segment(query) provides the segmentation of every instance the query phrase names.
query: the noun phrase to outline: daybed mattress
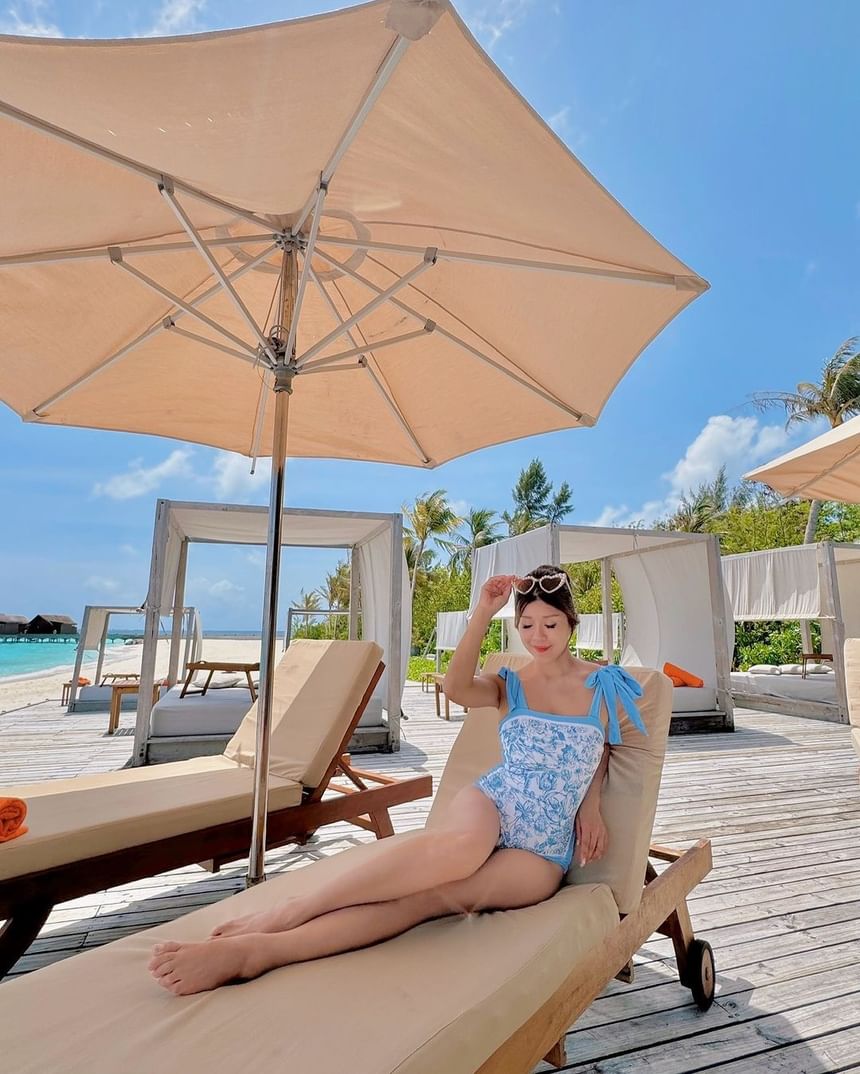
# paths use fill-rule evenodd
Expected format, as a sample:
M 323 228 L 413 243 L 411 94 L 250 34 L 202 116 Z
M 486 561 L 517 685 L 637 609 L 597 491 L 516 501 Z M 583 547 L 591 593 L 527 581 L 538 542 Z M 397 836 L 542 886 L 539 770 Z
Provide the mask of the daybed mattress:
M 2 986 L 3 1013 L 0 1042 L 5 1064 L 17 1074 L 114 1074 L 118 1071 L 158 1074 L 182 1068 L 214 1074 L 235 1074 L 236 1070 L 297 1071 L 322 1069 L 360 1074 L 471 1074 L 558 989 L 582 957 L 618 927 L 619 915 L 609 888 L 603 884 L 565 887 L 549 901 L 525 909 L 432 921 L 379 946 L 280 969 L 251 982 L 189 997 L 175 997 L 156 985 L 145 969 L 153 943 L 165 940 L 201 940 L 224 919 L 272 906 L 289 895 L 308 890 L 384 849 L 390 840 L 363 845 L 275 879 L 165 925 L 63 961 Z M 413 838 L 410 832 L 392 839 Z M 380 1002 L 386 1014 L 380 1023 Z
M 798 674 L 751 674 L 747 672 L 731 672 L 731 688 L 733 693 L 745 695 L 763 694 L 794 699 L 837 703 L 836 682 L 836 674 L 812 674 L 804 679 Z
M 152 708 L 150 720 L 151 737 L 167 737 L 205 735 L 233 735 L 253 703 L 248 687 L 210 688 L 205 695 L 198 692 L 190 692 L 180 699 L 181 685 L 175 685 Z
M 673 687 L 672 708 L 673 713 L 679 713 L 705 711 L 712 711 L 716 709 L 716 692 L 714 688 L 707 686 L 699 688 L 685 687 Z

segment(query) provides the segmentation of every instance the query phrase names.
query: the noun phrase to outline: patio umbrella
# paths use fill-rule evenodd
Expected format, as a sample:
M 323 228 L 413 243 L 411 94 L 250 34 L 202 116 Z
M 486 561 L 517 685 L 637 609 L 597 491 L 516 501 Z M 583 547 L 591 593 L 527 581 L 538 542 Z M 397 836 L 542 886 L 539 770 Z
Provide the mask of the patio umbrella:
M 99 41 L 0 39 L 0 307 L 2 311 L 1 397 L 28 422 L 151 433 L 273 459 L 263 629 L 251 883 L 262 878 L 269 723 L 286 455 L 370 460 L 430 467 L 480 447 L 551 430 L 593 424 L 615 386 L 645 345 L 708 285 L 656 241 L 593 179 L 502 76 L 445 0 L 379 0 L 340 12 L 258 28 L 169 39 Z
M 764 482 L 785 496 L 814 500 L 833 500 L 849 503 L 860 503 L 860 417 L 855 417 L 815 438 L 806 444 L 744 475 L 747 480 Z

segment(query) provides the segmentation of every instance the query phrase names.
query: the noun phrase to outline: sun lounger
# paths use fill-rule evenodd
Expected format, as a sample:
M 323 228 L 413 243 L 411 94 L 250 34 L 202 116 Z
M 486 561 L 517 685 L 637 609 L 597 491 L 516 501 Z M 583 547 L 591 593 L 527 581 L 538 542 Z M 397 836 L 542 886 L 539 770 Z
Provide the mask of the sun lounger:
M 271 906 L 289 895 L 304 892 L 380 852 L 380 843 L 369 843 L 322 860 L 165 925 L 53 965 L 1 987 L 0 1051 L 15 1073 L 113 1074 L 120 1069 L 149 1074 L 182 1068 L 224 1074 L 240 1069 L 343 1071 L 360 1074 L 526 1074 L 545 1056 L 559 1066 L 565 1030 L 615 975 L 624 975 L 635 951 L 655 930 L 673 936 L 681 974 L 705 1007 L 712 993 L 704 945 L 693 939 L 684 898 L 710 868 L 710 849 L 704 841 L 682 855 L 652 847 L 654 856 L 675 859 L 658 877 L 648 865 L 649 843 L 671 710 L 671 684 L 661 673 L 635 670 L 646 691 L 640 708 L 650 736 L 645 740 L 621 717 L 623 745 L 613 748 L 602 807 L 611 834 L 606 858 L 570 874 L 573 881 L 545 903 L 518 910 L 448 918 L 427 923 L 385 943 L 332 958 L 283 968 L 245 984 L 178 999 L 158 987 L 145 970 L 152 944 L 169 939 L 201 940 L 223 919 Z M 428 823 L 437 825 L 456 790 L 494 762 L 498 748 L 497 712 L 478 708 L 469 714 L 451 753 Z
M 0 936 L 0 976 L 7 971 L 34 939 L 54 904 L 196 862 L 220 863 L 247 855 L 250 839 L 257 704 L 252 706 L 222 755 L 10 788 L 28 804 L 28 835 L 0 847 L 0 921 L 7 919 Z M 373 642 L 299 640 L 290 647 L 275 670 L 270 762 L 268 846 L 304 841 L 320 826 L 344 820 L 373 831 L 379 838 L 393 834 L 388 807 L 430 795 L 430 775 L 401 781 L 353 769 L 343 751 L 382 673 L 381 648 Z M 347 777 L 348 786 L 330 783 L 335 774 Z

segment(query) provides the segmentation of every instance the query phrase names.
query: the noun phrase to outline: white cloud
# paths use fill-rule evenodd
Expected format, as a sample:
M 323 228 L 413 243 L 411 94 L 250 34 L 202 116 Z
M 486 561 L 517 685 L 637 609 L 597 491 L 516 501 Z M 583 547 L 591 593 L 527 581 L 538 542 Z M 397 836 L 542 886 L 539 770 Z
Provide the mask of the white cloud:
M 712 481 L 724 465 L 729 484 L 739 481 L 743 474 L 759 463 L 778 455 L 787 449 L 792 438 L 799 430 L 786 431 L 784 425 L 761 425 L 759 419 L 753 416 L 739 417 L 713 415 L 673 468 L 661 476 L 661 480 L 668 483 L 668 490 L 662 498 L 649 500 L 636 510 L 626 505 L 607 505 L 592 524 L 606 526 L 629 526 L 640 521 L 648 525 L 676 509 L 683 494 L 699 485 Z
M 268 496 L 271 468 L 271 461 L 267 459 L 258 459 L 254 474 L 250 474 L 251 460 L 239 454 L 223 451 L 218 453 L 213 465 L 213 473 L 212 480 L 216 497 L 222 501 L 266 500 Z
M 466 516 L 472 505 L 469 501 L 463 500 L 457 500 L 449 503 L 449 506 L 455 514 L 462 518 Z
M 126 500 L 141 496 L 156 489 L 163 480 L 172 477 L 192 477 L 193 473 L 189 460 L 192 454 L 191 449 L 175 449 L 163 462 L 148 468 L 143 467 L 138 459 L 129 464 L 129 470 L 125 473 L 115 475 L 102 482 L 97 483 L 93 488 L 93 496 L 105 496 L 118 500 Z
M 248 563 L 257 568 L 265 567 L 266 561 L 266 553 L 259 549 L 253 549 L 246 553 L 246 559 Z
M 49 6 L 46 0 L 24 0 L 20 3 L 12 5 L 8 8 L 4 17 L 0 17 L 0 33 L 28 36 L 51 37 L 64 37 L 63 33 L 55 23 L 49 21 L 44 15 L 45 9 Z
M 117 593 L 121 588 L 119 582 L 111 578 L 100 576 L 92 575 L 83 583 L 86 589 L 100 593 L 111 594 Z
M 524 21 L 534 0 L 492 0 L 492 2 L 483 2 L 464 5 L 463 13 L 468 26 L 490 54 L 504 35 Z
M 189 583 L 189 589 L 195 592 L 202 592 L 211 597 L 228 602 L 234 602 L 244 591 L 244 587 L 240 586 L 225 578 L 216 581 L 200 576 Z
M 152 28 L 148 31 L 147 36 L 166 36 L 178 34 L 196 29 L 198 25 L 196 16 L 205 8 L 207 0 L 164 0 L 156 16 L 156 20 Z
M 570 105 L 565 105 L 555 113 L 547 117 L 547 124 L 557 133 L 562 133 L 567 126 L 568 118 L 570 111 Z
M 120 551 L 128 556 L 135 557 L 139 554 L 137 548 L 130 544 L 124 544 L 120 546 Z

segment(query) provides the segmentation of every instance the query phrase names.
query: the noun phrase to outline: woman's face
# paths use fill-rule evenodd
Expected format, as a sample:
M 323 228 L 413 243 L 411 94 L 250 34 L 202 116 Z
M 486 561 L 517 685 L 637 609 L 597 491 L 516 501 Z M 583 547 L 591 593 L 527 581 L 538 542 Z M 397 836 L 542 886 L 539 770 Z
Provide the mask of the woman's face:
M 544 661 L 556 659 L 568 650 L 568 645 L 572 632 L 566 616 L 559 610 L 538 599 L 526 605 L 520 618 L 517 628 L 524 646 L 535 660 Z

